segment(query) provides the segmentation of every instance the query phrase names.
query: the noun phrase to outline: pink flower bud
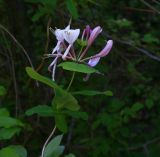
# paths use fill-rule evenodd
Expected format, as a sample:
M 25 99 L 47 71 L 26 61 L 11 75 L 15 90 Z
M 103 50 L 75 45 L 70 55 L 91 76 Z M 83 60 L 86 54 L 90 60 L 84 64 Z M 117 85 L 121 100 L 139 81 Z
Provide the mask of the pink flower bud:
M 101 57 L 105 57 L 110 51 L 113 45 L 113 41 L 112 40 L 108 40 L 106 46 L 97 54 L 94 56 Z
M 105 47 L 97 54 L 93 56 L 92 57 L 89 61 L 88 64 L 89 66 L 93 67 L 97 65 L 101 57 L 105 57 L 110 51 L 112 47 L 113 43 L 113 41 L 112 40 L 108 40 L 108 41 Z
M 100 26 L 96 26 L 98 27 L 95 27 L 91 33 L 89 38 L 88 41 L 88 46 L 90 46 L 101 32 L 102 32 L 102 28 Z

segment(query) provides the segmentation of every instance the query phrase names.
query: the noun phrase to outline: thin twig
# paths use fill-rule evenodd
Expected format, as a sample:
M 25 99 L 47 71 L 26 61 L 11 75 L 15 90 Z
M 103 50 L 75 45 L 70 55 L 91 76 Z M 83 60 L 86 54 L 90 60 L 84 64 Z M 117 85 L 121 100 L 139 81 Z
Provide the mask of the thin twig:
M 155 11 L 153 10 L 144 9 L 140 8 L 126 7 L 124 7 L 125 10 L 134 11 L 142 12 L 151 13 L 155 13 Z
M 160 57 L 156 56 L 154 53 L 147 50 L 143 48 L 138 47 L 134 45 L 130 42 L 121 40 L 116 38 L 114 38 L 106 33 L 107 32 L 104 32 L 102 33 L 105 37 L 110 38 L 119 43 L 130 46 L 142 53 L 146 55 L 152 59 L 158 61 L 160 61 Z
M 144 0 L 140 0 L 140 1 L 151 9 L 155 11 L 156 13 L 160 14 L 160 11 L 158 10 L 154 7 Z
M 160 5 L 160 1 L 155 0 L 151 0 L 154 2 L 159 5 Z
M 16 77 L 15 71 L 15 67 L 13 57 L 12 51 L 11 50 L 6 39 L 6 37 L 3 31 L 1 32 L 5 43 L 8 50 L 9 55 L 11 64 L 11 68 L 13 80 L 13 82 L 15 93 L 15 98 L 16 102 L 15 109 L 15 115 L 17 118 L 18 114 L 19 100 L 18 91 L 18 87 Z
M 44 157 L 45 149 L 48 143 L 54 134 L 56 129 L 56 126 L 55 126 L 51 133 L 44 144 L 42 150 L 41 157 Z
M 138 146 L 129 147 L 128 150 L 132 151 L 142 149 L 144 149 L 145 146 L 145 148 L 152 144 L 156 143 L 156 142 L 160 141 L 160 137 L 157 137 L 153 139 L 146 142 L 147 143 L 141 144 Z
M 0 24 L 0 28 L 6 32 L 13 40 L 23 51 L 28 61 L 33 69 L 34 69 L 34 67 L 29 56 L 27 52 L 17 39 L 5 28 L 2 24 Z
M 34 67 L 29 56 L 27 52 L 17 39 L 5 28 L 2 24 L 0 24 L 0 28 L 8 34 L 17 45 L 21 48 L 29 63 L 34 70 Z M 38 81 L 35 81 L 38 88 L 38 85 L 39 87 Z

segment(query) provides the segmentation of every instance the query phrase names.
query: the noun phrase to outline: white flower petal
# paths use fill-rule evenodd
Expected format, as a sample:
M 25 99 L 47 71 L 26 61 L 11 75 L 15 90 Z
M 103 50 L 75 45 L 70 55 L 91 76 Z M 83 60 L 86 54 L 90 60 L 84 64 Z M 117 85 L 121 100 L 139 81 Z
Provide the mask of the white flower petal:
M 64 30 L 58 29 L 55 30 L 55 35 L 57 39 L 57 40 L 62 42 L 64 39 L 63 34 Z
M 63 30 L 68 30 L 66 31 L 70 30 L 70 25 L 69 25 Z
M 71 29 L 69 30 L 64 30 L 63 36 L 66 41 L 70 44 L 73 44 L 77 39 L 80 33 L 80 29 L 74 29 L 76 30 Z

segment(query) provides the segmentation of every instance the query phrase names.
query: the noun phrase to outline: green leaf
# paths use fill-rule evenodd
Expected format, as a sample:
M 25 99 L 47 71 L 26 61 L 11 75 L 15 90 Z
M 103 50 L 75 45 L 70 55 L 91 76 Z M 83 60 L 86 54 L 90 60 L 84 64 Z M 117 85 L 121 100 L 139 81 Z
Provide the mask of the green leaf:
M 0 96 L 4 96 L 6 93 L 6 89 L 4 88 L 5 87 L 0 85 Z
M 14 149 L 10 147 L 7 147 L 0 150 L 0 157 L 20 157 L 16 151 L 15 149 L 14 151 Z
M 10 115 L 7 109 L 5 108 L 1 108 L 0 111 L 0 118 L 1 116 L 4 117 L 2 116 L 7 117 Z
M 88 114 L 86 112 L 74 111 L 64 111 L 62 112 L 74 118 L 79 118 L 84 120 L 88 120 Z
M 149 44 L 152 43 L 157 43 L 158 44 L 159 43 L 159 39 L 154 36 L 155 35 L 149 34 L 145 34 L 142 40 L 147 43 Z
M 73 154 L 71 153 L 67 155 L 64 156 L 67 157 L 77 157 Z
M 67 132 L 68 128 L 65 115 L 63 114 L 57 114 L 59 115 L 55 115 L 55 121 L 57 128 L 61 131 L 65 133 Z
M 65 147 L 61 146 L 60 145 L 63 135 L 59 135 L 57 136 L 51 140 L 48 144 L 45 149 L 44 156 L 45 157 L 57 157 L 62 154 L 62 153 L 64 149 L 64 148 Z
M 17 127 L 13 127 L 9 128 L 4 128 L 0 129 L 0 140 L 4 140 L 12 138 L 15 134 L 19 133 L 21 129 Z
M 0 150 L 0 157 L 27 157 L 27 153 L 24 147 L 17 145 L 12 145 L 14 146 L 9 146 L 4 148 Z
M 21 126 L 22 128 L 23 124 L 20 120 L 9 117 L 0 117 L 0 127 L 4 127 L 7 128 L 17 126 Z
M 85 40 L 77 39 L 77 42 L 80 46 L 85 47 L 87 44 L 87 40 Z
M 102 93 L 105 95 L 108 96 L 113 96 L 113 92 L 111 91 L 106 91 Z
M 131 108 L 132 113 L 133 112 L 136 112 L 142 109 L 143 107 L 144 109 L 144 105 L 140 103 L 135 103 Z
M 72 111 L 76 111 L 79 110 L 80 106 L 79 106 L 77 101 L 70 93 L 64 92 L 63 93 L 60 91 L 56 91 L 56 94 L 54 98 L 53 105 L 56 105 L 58 110 L 64 108 L 68 109 Z
M 77 95 L 82 95 L 91 96 L 100 95 L 113 96 L 113 93 L 110 91 L 105 91 L 103 92 L 91 90 L 84 90 L 80 91 L 72 92 L 72 94 Z
M 64 62 L 60 64 L 59 63 L 58 67 L 62 67 L 65 71 L 66 70 L 77 72 L 86 73 L 88 74 L 98 72 L 97 70 L 93 68 L 88 66 L 88 65 L 81 64 L 73 62 Z
M 150 109 L 154 106 L 154 101 L 153 100 L 148 98 L 145 102 L 145 104 L 149 110 Z
M 72 0 L 66 0 L 67 9 L 68 9 L 70 13 L 73 17 L 75 19 L 79 18 L 78 17 L 78 12 L 74 1 Z
M 47 156 L 48 157 L 60 157 L 60 156 L 63 152 L 65 148 L 64 146 L 57 146 L 56 148 L 52 148 L 52 152 L 51 155 Z M 45 157 L 45 156 L 44 155 L 44 157 Z
M 20 157 L 27 157 L 27 152 L 25 148 L 23 146 L 19 145 L 13 145 L 9 147 L 13 148 L 15 150 L 19 156 Z
M 39 8 L 36 12 L 32 17 L 32 21 L 35 22 L 39 20 L 40 18 L 46 14 L 46 9 L 42 7 L 39 7 Z
M 66 108 L 70 110 L 77 111 L 75 110 L 79 110 L 80 106 L 79 106 L 77 101 L 71 94 L 64 90 L 60 87 L 53 81 L 39 74 L 31 68 L 29 67 L 26 68 L 27 73 L 30 77 L 47 85 L 53 88 L 54 90 L 55 88 L 55 92 L 54 105 L 56 105 L 56 108 L 59 109 Z
M 45 105 L 40 105 L 36 106 L 27 110 L 25 113 L 27 116 L 30 116 L 34 114 L 38 114 L 40 116 L 49 117 L 53 117 L 54 116 L 54 112 L 52 108 L 52 107 Z
M 52 80 L 45 77 L 41 75 L 34 70 L 30 67 L 26 67 L 26 71 L 28 75 L 32 78 L 45 84 L 51 87 L 56 89 L 60 89 L 60 87 L 58 87 L 58 85 L 53 81 Z

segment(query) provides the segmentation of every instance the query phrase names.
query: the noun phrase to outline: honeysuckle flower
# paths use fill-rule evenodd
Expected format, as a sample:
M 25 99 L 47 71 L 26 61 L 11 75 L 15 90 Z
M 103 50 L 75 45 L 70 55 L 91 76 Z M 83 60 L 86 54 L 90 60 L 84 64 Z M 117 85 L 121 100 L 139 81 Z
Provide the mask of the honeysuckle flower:
M 77 39 L 80 33 L 80 29 L 67 29 L 69 30 L 64 30 L 63 35 L 64 39 L 68 42 L 69 45 L 64 53 L 64 55 L 62 57 L 63 60 L 65 60 L 67 55 L 68 55 L 69 51 L 73 45 L 73 44 Z
M 102 31 L 102 28 L 99 26 L 96 27 L 92 30 L 88 24 L 85 29 L 84 29 L 80 40 L 82 40 L 80 42 L 78 41 L 79 46 L 81 46 L 80 49 L 79 53 L 76 52 L 73 46 L 74 42 L 78 39 L 80 33 L 80 29 L 70 29 L 70 24 L 64 29 L 56 29 L 55 31 L 51 30 L 54 34 L 56 36 L 57 42 L 57 43 L 52 52 L 52 54 L 48 54 L 45 56 L 49 57 L 53 57 L 54 58 L 51 64 L 49 65 L 48 70 L 52 72 L 52 78 L 54 81 L 55 77 L 55 72 L 57 63 L 59 58 L 61 58 L 64 60 L 71 60 L 79 63 L 86 64 L 91 67 L 95 67 L 97 65 L 101 58 L 107 56 L 110 51 L 113 45 L 113 41 L 112 40 L 108 40 L 104 48 L 98 53 L 92 56 L 84 58 L 85 55 L 87 54 L 88 50 L 93 43 L 97 37 Z M 84 79 L 84 80 L 88 80 L 90 75 L 89 73 Z M 99 74 L 101 73 L 97 72 L 95 72 Z M 86 62 L 87 60 L 87 64 Z
M 63 31 L 65 30 L 57 29 L 56 29 L 54 33 L 58 42 L 57 43 L 55 47 L 52 52 L 53 55 L 55 52 L 60 50 L 60 46 L 61 44 L 64 40 L 63 35 Z
M 61 45 L 64 41 L 64 31 L 68 31 L 70 29 L 70 25 L 69 25 L 64 29 L 56 29 L 54 32 L 51 28 L 51 32 L 52 30 L 55 36 L 56 36 L 57 42 L 56 46 L 55 47 L 52 51 L 52 54 L 56 53 L 55 52 L 60 50 L 61 46 Z
M 101 57 L 105 57 L 107 54 L 108 56 L 108 54 L 110 51 L 113 45 L 113 41 L 112 40 L 108 40 L 106 46 L 97 54 L 91 57 L 91 58 L 88 63 L 89 66 L 93 67 L 97 65 Z
M 95 27 L 92 31 L 88 40 L 88 46 L 92 45 L 92 44 L 99 34 L 102 32 L 102 28 L 100 26 L 96 26 L 98 27 Z

